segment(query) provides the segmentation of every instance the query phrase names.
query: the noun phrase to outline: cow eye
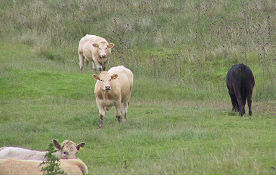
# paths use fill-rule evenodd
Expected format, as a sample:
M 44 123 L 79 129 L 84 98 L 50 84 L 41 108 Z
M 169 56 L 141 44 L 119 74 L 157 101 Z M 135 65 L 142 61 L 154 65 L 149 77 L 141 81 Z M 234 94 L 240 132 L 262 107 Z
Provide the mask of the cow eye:
M 67 153 L 68 152 L 64 152 L 62 153 L 66 155 Z
M 99 80 L 102 81 L 104 80 Z
M 111 80 L 112 79 L 108 80 L 111 81 Z

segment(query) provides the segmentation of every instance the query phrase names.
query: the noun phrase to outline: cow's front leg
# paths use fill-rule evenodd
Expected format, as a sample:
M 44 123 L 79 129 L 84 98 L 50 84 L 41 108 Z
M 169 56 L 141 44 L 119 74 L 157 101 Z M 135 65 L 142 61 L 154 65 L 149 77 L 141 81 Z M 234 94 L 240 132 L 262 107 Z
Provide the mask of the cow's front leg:
M 120 105 L 121 107 L 120 102 L 119 100 L 118 103 L 116 101 L 115 106 L 116 110 L 115 108 L 116 119 L 117 118 L 119 123 L 121 123 L 122 119 Z
M 123 116 L 123 122 L 126 122 L 126 117 L 128 110 L 129 106 L 129 102 L 123 102 L 123 114 L 124 118 Z
M 103 125 L 103 119 L 105 115 L 105 111 L 104 107 L 100 104 L 99 100 L 96 100 L 99 111 L 100 117 L 100 124 L 99 128 L 103 128 L 104 123 Z
M 104 115 L 100 114 L 100 124 L 99 128 L 103 128 L 103 121 Z
M 103 69 L 102 64 L 97 60 L 95 60 L 93 65 L 93 69 L 96 71 L 99 71 L 101 73 L 102 71 L 106 71 L 104 70 Z

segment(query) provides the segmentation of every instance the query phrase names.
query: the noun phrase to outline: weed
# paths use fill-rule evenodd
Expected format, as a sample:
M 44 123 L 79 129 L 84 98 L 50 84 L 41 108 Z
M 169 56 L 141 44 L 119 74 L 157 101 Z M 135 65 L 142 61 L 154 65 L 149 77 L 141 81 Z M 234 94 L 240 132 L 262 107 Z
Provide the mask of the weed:
M 46 175 L 59 175 L 66 174 L 62 169 L 61 171 L 59 159 L 55 156 L 51 154 L 56 151 L 53 143 L 50 143 L 48 148 L 47 151 L 46 156 L 45 154 L 46 162 L 45 160 L 38 166 L 47 165 L 43 167 L 42 167 L 41 171 L 43 171 L 43 174 Z

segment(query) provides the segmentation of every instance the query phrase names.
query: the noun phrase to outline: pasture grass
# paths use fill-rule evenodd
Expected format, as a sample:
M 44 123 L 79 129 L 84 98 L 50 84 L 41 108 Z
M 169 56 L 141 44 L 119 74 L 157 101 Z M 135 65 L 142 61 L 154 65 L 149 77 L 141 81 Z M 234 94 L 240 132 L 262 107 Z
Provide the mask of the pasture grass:
M 275 82 L 275 32 L 271 29 L 275 26 L 274 1 L 248 1 L 246 5 L 241 1 L 188 1 L 181 3 L 175 0 L 167 1 L 111 1 L 79 1 L 75 0 L 43 1 L 37 0 L 27 1 L 0 1 L 1 15 L 0 23 L 4 26 L 0 28 L 1 43 L 0 50 L 0 146 L 19 146 L 44 151 L 54 137 L 60 142 L 68 138 L 77 143 L 86 141 L 86 146 L 78 155 L 88 166 L 89 174 L 98 175 L 129 175 L 169 174 L 218 175 L 229 174 L 238 175 L 275 174 L 275 150 L 274 146 L 275 140 L 276 91 Z M 101 35 L 116 44 L 108 67 L 123 64 L 134 72 L 134 86 L 126 124 L 118 124 L 113 107 L 106 115 L 103 129 L 99 129 L 99 115 L 93 92 L 95 83 L 92 74 L 91 64 L 85 67 L 82 74 L 79 70 L 77 49 L 78 41 L 87 33 Z M 237 112 L 231 112 L 231 102 L 227 90 L 225 81 L 226 73 L 233 64 L 242 62 L 248 64 L 255 75 L 256 83 L 253 94 L 253 116 L 249 117 L 247 106 L 245 117 L 239 117 Z

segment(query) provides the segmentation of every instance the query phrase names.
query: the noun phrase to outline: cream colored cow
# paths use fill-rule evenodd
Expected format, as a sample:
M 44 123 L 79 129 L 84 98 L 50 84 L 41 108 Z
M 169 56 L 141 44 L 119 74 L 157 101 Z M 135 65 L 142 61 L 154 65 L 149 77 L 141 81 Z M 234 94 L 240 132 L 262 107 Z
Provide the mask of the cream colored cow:
M 97 80 L 94 91 L 96 98 L 96 102 L 99 110 L 100 116 L 100 128 L 104 127 L 103 126 L 103 119 L 105 115 L 105 108 L 107 111 L 113 106 L 115 106 L 116 117 L 120 123 L 122 121 L 121 110 L 121 103 L 123 103 L 123 121 L 126 122 L 126 115 L 128 110 L 131 93 L 133 85 L 133 79 L 134 77 L 132 71 L 127 68 L 123 66 L 118 66 L 116 67 L 112 67 L 108 72 L 104 71 L 99 74 L 101 75 L 94 74 L 93 77 Z
M 48 151 L 39 151 L 17 147 L 3 147 L 1 148 L 0 149 L 0 159 L 7 159 L 11 158 L 12 159 L 31 160 L 45 160 L 45 156 L 47 152 Z M 83 142 L 77 145 L 72 141 L 68 140 L 66 140 L 61 144 L 60 144 L 54 139 L 53 138 L 53 142 L 55 146 L 55 148 L 59 151 L 54 152 L 53 155 L 60 159 L 76 159 L 78 151 L 82 148 L 84 148 L 85 144 Z
M 43 171 L 42 173 L 41 168 L 47 166 L 47 164 L 43 164 L 42 166 L 39 165 L 43 162 L 42 161 L 34 160 L 28 160 L 8 159 L 0 159 L 0 175 L 43 175 Z M 71 175 L 79 175 L 88 174 L 88 169 L 84 162 L 80 159 L 60 159 L 60 167 L 66 174 Z
M 108 43 L 106 39 L 95 35 L 86 35 L 80 40 L 78 49 L 79 57 L 80 63 L 79 61 L 80 68 L 82 71 L 84 64 L 84 56 L 86 60 L 86 63 L 92 62 L 94 71 L 97 72 L 98 69 L 100 71 L 98 72 L 105 71 L 107 63 L 108 63 L 111 53 L 111 49 L 112 47 L 113 49 L 114 45 L 113 43 Z

